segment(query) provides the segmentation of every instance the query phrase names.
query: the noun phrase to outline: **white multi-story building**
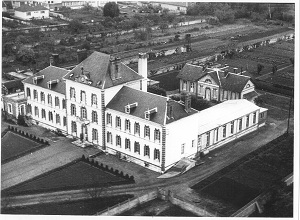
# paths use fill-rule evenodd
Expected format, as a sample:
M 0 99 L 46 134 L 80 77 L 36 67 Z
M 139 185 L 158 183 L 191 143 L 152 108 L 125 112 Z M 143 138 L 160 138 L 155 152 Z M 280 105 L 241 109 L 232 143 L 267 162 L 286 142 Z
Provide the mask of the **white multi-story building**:
M 25 96 L 27 99 L 27 115 L 30 115 L 34 121 L 43 126 L 54 130 L 59 129 L 64 132 L 67 132 L 66 104 L 65 93 L 65 81 L 61 78 L 69 72 L 64 69 L 57 67 L 53 66 L 49 66 L 36 74 L 28 78 L 23 81 L 24 85 Z
M 168 98 L 147 92 L 147 54 L 139 54 L 139 60 L 138 73 L 122 63 L 119 58 L 113 58 L 109 55 L 95 52 L 70 71 L 52 66 L 50 66 L 24 81 L 25 93 L 27 100 L 28 111 L 33 120 L 44 126 L 54 129 L 59 129 L 74 137 L 80 138 L 84 142 L 92 143 L 105 151 L 141 165 L 158 172 L 165 172 L 184 157 L 193 158 L 201 152 L 214 149 L 239 137 L 257 129 L 265 124 L 267 109 L 261 108 L 246 100 L 229 100 L 215 106 L 199 112 L 191 108 L 191 94 L 187 92 L 183 102 L 177 102 Z
M 136 72 L 122 63 L 121 63 L 119 58 L 113 58 L 109 55 L 97 52 L 94 53 L 78 65 L 64 77 L 66 81 L 66 92 L 68 125 L 68 134 L 81 138 L 81 139 L 102 146 L 105 150 L 105 125 L 104 121 L 105 117 L 105 106 L 115 95 L 122 87 L 123 85 L 127 85 L 131 87 L 146 91 L 147 89 L 147 60 L 146 55 L 140 55 L 139 62 L 139 73 Z
M 193 143 L 196 143 L 197 135 L 197 124 L 198 112 L 190 107 L 191 102 L 190 95 L 187 99 L 186 105 L 170 100 L 166 97 L 160 96 L 128 87 L 124 86 L 106 106 L 106 143 L 107 151 L 114 154 L 119 154 L 120 157 L 124 158 L 157 171 L 164 171 L 169 168 L 182 158 L 194 155 L 196 147 Z M 189 127 L 188 132 L 184 132 L 183 128 L 188 125 Z

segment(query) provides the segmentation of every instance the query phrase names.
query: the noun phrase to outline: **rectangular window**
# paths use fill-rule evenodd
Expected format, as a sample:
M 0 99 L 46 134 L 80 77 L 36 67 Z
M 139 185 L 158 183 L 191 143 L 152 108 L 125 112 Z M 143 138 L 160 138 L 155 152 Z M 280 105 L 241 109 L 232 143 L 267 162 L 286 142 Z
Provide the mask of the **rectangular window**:
M 27 97 L 31 97 L 31 95 L 30 88 L 25 89 L 27 90 Z
M 42 118 L 45 118 L 46 120 L 46 113 L 45 109 L 42 109 L 41 113 L 42 111 Z
M 120 146 L 121 148 L 121 138 L 118 134 L 116 137 L 116 146 Z
M 239 119 L 239 130 L 242 130 L 242 119 L 243 118 Z
M 98 138 L 98 130 L 93 128 L 92 131 L 92 140 L 95 141 L 96 140 L 97 142 Z
M 81 91 L 81 94 L 80 101 L 84 103 L 86 102 L 86 95 L 85 91 Z
M 134 147 L 134 152 L 140 154 L 140 146 L 139 142 L 135 142 Z
M 36 91 L 34 88 L 33 92 L 34 96 L 34 99 L 38 99 L 37 89 Z
M 77 125 L 75 121 L 72 121 L 71 124 L 71 129 L 72 133 L 76 133 L 77 131 Z
M 154 140 L 156 140 L 160 141 L 160 130 L 159 129 L 155 129 L 154 132 Z
M 120 129 L 121 129 L 121 118 L 117 116 L 116 119 L 116 127 Z
M 63 109 L 66 109 L 66 103 L 65 99 L 62 99 L 62 105 Z
M 107 132 L 107 143 L 113 144 L 112 143 L 112 133 L 111 132 Z
M 150 149 L 148 145 L 145 145 L 144 148 L 144 156 L 146 156 L 150 157 Z
M 66 122 L 66 117 L 64 115 L 63 120 L 63 126 L 66 126 L 67 120 Z
M 53 121 L 53 113 L 51 112 L 49 112 L 49 121 Z
M 216 98 L 217 98 L 217 89 L 213 89 L 213 97 Z
M 35 116 L 36 116 L 40 115 L 38 114 L 39 112 L 38 111 L 38 107 L 35 106 Z
M 32 113 L 32 106 L 29 104 L 27 104 L 27 111 L 28 113 Z
M 7 104 L 8 108 L 8 113 L 12 114 L 13 113 L 12 108 L 12 104 L 9 103 Z
M 75 104 L 71 104 L 71 115 L 77 116 L 76 115 L 76 108 Z
M 194 140 L 192 140 L 192 145 L 191 145 L 193 149 L 194 145 Z
M 73 97 L 75 100 L 75 88 L 71 87 L 70 90 L 70 96 L 71 100 Z
M 148 137 L 150 140 L 150 127 L 149 126 L 145 126 L 144 131 L 144 137 Z
M 58 114 L 56 114 L 56 124 L 60 124 L 60 115 Z
M 210 144 L 210 132 L 207 132 L 206 135 L 207 139 L 206 140 L 206 146 L 209 146 Z
M 225 138 L 227 134 L 226 133 L 226 125 L 224 125 L 223 128 L 223 138 Z
M 48 95 L 48 104 L 51 105 L 52 105 L 52 97 L 49 93 Z
M 44 92 L 41 92 L 40 95 L 41 101 L 44 102 L 45 100 L 45 96 Z
M 131 148 L 130 143 L 130 139 L 126 138 L 125 141 L 125 149 L 129 149 L 130 151 Z
M 81 118 L 86 119 L 87 119 L 87 112 L 85 107 L 81 107 Z
M 139 123 L 136 122 L 135 124 L 134 133 L 138 135 L 140 135 L 140 127 Z
M 246 118 L 246 128 L 249 127 L 249 114 Z
M 219 129 L 220 128 L 216 128 L 215 133 L 215 138 L 216 136 L 215 140 L 216 138 L 216 142 L 218 142 L 218 138 L 219 132 L 218 133 Z
M 28 16 L 31 16 L 31 12 L 26 12 L 27 17 Z
M 97 98 L 96 94 L 92 94 L 92 105 L 97 105 Z
M 234 132 L 234 121 L 232 121 L 230 125 L 231 127 L 230 131 L 232 135 Z
M 187 87 L 187 81 L 183 81 L 183 86 L 182 90 L 186 91 Z
M 110 125 L 112 124 L 112 118 L 111 114 L 107 113 L 106 116 L 106 123 Z
M 118 135 L 116 137 L 116 145 L 121 147 L 121 137 L 122 136 Z
M 256 122 L 256 113 L 257 112 L 253 113 L 253 124 L 257 123 Z
M 59 107 L 59 98 L 57 97 L 55 97 L 55 106 Z
M 194 84 L 195 83 L 191 82 L 190 87 L 190 91 L 193 92 L 194 92 Z
M 130 132 L 130 122 L 127 118 L 125 121 L 125 130 Z
M 98 123 L 98 116 L 96 111 L 92 111 L 92 122 L 97 123 Z
M 158 149 L 154 149 L 154 160 L 160 160 L 160 151 Z
M 182 144 L 181 147 L 181 154 L 185 154 L 184 153 L 185 144 Z
M 262 113 L 260 113 L 260 118 L 263 118 L 264 116 L 264 112 Z

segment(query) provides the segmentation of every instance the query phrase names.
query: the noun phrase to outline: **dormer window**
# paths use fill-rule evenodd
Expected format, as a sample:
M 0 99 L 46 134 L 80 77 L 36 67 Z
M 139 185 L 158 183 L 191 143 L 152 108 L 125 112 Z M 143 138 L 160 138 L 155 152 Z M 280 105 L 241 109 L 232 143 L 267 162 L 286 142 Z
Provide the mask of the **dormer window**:
M 125 113 L 129 113 L 128 114 L 132 111 L 130 110 L 138 106 L 138 104 L 136 101 L 135 103 L 129 104 L 125 106 Z
M 48 88 L 51 89 L 53 85 L 57 84 L 59 82 L 58 78 L 57 80 L 52 80 L 47 82 Z
M 145 118 L 146 120 L 150 120 L 151 115 L 157 112 L 157 107 L 152 109 L 151 110 L 145 111 Z
M 38 83 L 38 80 L 43 79 L 44 79 L 44 75 L 40 75 L 42 76 L 37 76 L 33 77 L 33 83 L 36 84 Z

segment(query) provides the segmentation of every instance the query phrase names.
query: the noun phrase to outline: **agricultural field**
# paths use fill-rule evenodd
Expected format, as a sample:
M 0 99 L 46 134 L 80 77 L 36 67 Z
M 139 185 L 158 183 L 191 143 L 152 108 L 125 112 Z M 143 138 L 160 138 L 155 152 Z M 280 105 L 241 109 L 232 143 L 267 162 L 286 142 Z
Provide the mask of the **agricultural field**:
M 134 196 L 131 195 L 119 195 L 119 196 L 95 198 L 86 200 L 73 201 L 69 202 L 53 203 L 42 204 L 32 205 L 22 207 L 10 208 L 2 208 L 1 211 L 2 214 L 11 214 L 34 215 L 94 215 L 98 212 L 102 211 L 117 204 L 125 201 Z
M 229 216 L 252 200 L 261 193 L 269 190 L 272 185 L 277 184 L 286 176 L 293 172 L 293 136 L 289 136 L 285 138 L 281 137 L 257 150 L 258 154 L 253 153 L 252 158 L 248 155 L 244 162 L 237 166 L 232 165 L 222 172 L 222 170 L 203 181 L 196 184 L 192 188 L 199 196 L 199 204 L 212 212 L 217 212 L 223 216 Z
M 118 185 L 131 183 L 133 182 L 127 179 L 122 175 L 116 175 L 110 172 L 101 169 L 82 160 L 79 160 L 66 165 L 57 169 L 44 174 L 28 181 L 7 189 L 2 193 L 7 194 L 23 194 L 62 190 L 75 189 L 94 187 L 107 187 L 111 185 Z
M 27 154 L 35 150 L 41 146 L 41 144 L 31 140 L 18 134 L 8 131 L 1 139 L 1 163 L 11 160 L 20 156 L 23 155 Z

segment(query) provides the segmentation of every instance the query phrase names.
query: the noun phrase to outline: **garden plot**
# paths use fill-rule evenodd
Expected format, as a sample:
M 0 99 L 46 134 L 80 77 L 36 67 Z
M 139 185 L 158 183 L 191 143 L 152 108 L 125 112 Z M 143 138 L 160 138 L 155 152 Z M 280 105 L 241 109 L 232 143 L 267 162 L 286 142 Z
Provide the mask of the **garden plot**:
M 116 175 L 111 172 L 102 170 L 95 166 L 83 160 L 78 160 L 57 169 L 44 174 L 28 181 L 7 189 L 4 194 L 27 194 L 44 192 L 77 189 L 95 187 L 107 187 L 113 185 L 118 185 L 132 183 L 132 181 L 127 178 L 124 178 L 124 175 Z
M 6 161 L 11 160 L 25 154 L 32 152 L 41 146 L 41 144 L 37 142 L 31 140 L 18 134 L 9 131 L 2 137 L 1 142 L 1 161 L 2 163 Z
M 68 202 L 52 203 L 33 205 L 26 206 L 22 207 L 10 208 L 2 208 L 1 211 L 2 214 L 12 214 L 35 215 L 94 215 L 98 212 L 102 211 L 117 204 L 125 201 L 128 199 L 134 197 L 131 195 L 118 195 L 120 196 L 107 197 L 103 197 L 85 200 L 74 201 Z
M 290 51 L 294 51 L 295 49 L 295 47 L 294 42 L 290 41 L 282 41 L 275 44 L 270 45 L 274 48 L 277 48 L 283 50 Z

